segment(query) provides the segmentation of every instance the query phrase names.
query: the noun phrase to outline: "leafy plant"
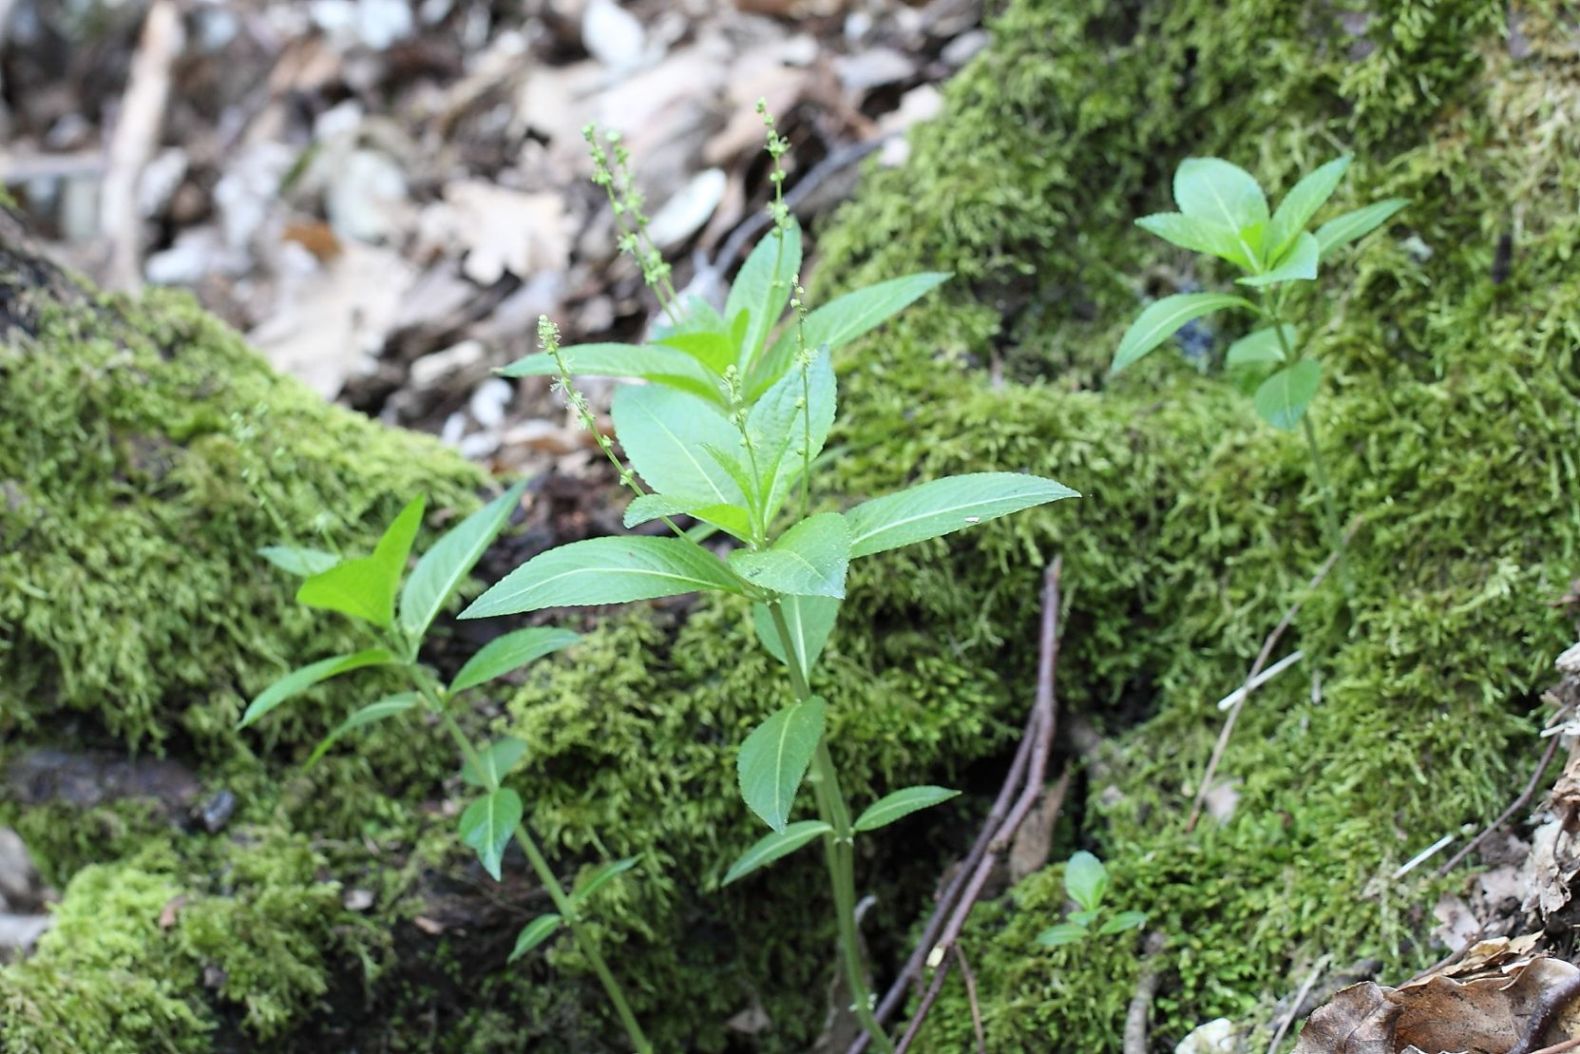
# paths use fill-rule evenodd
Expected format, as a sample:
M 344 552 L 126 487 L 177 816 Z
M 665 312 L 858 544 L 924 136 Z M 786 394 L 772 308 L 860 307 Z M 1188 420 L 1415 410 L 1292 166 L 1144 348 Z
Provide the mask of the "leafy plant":
M 670 528 L 671 537 L 607 537 L 572 543 L 532 558 L 486 592 L 461 617 L 480 618 L 575 604 L 609 604 L 706 591 L 749 597 L 759 641 L 788 670 L 790 700 L 748 735 L 738 751 L 739 792 L 770 831 L 727 870 L 723 881 L 734 882 L 816 840 L 822 843 L 834 900 L 842 964 L 858 1017 L 881 1052 L 893 1048 L 873 1017 L 856 931 L 853 839 L 955 795 L 953 790 L 929 786 L 898 789 L 853 817 L 828 746 L 828 704 L 811 689 L 811 673 L 835 625 L 851 561 L 943 535 L 1076 493 L 1052 480 L 1011 472 L 987 472 L 938 479 L 840 511 L 813 512 L 809 482 L 836 416 L 837 389 L 831 351 L 877 326 L 946 279 L 942 274 L 916 274 L 851 292 L 808 313 L 799 283 L 801 236 L 777 193 L 770 207 L 775 227 L 752 251 L 732 285 L 722 312 L 698 301 L 678 304 L 661 263 L 647 240 L 624 149 L 611 135 L 612 153 L 589 131 L 599 183 L 606 188 L 622 226 L 622 243 L 639 261 L 670 322 L 649 344 L 561 347 L 552 322 L 540 320 L 540 352 L 506 369 L 509 375 L 558 375 L 566 399 L 636 495 L 624 514 L 627 527 L 658 518 Z M 570 378 L 581 374 L 637 378 L 649 383 L 618 388 L 612 404 L 613 426 L 630 467 L 621 461 Z M 716 553 L 672 519 L 684 513 L 735 542 Z M 818 818 L 791 821 L 801 783 L 811 782 Z M 779 160 L 786 147 L 764 113 L 776 187 L 783 183 Z
M 1313 219 L 1335 191 L 1351 162 L 1347 155 L 1324 164 L 1300 180 L 1270 214 L 1267 197 L 1254 178 L 1243 169 L 1219 158 L 1188 158 L 1175 172 L 1173 191 L 1179 211 L 1150 215 L 1137 220 L 1137 225 L 1175 245 L 1222 259 L 1243 272 L 1237 280 L 1246 293 L 1190 292 L 1165 297 L 1146 307 L 1122 337 L 1110 371 L 1116 375 L 1161 345 L 1187 324 L 1221 309 L 1251 313 L 1262 325 L 1229 346 L 1223 366 L 1232 384 L 1251 397 L 1256 414 L 1277 429 L 1303 429 L 1315 479 L 1322 496 L 1325 528 L 1333 551 L 1343 548 L 1333 495 L 1308 408 L 1322 384 L 1322 364 L 1307 353 L 1315 320 L 1307 317 L 1300 326 L 1289 319 L 1289 295 L 1295 283 L 1312 280 L 1337 249 L 1375 230 L 1408 204 L 1404 198 L 1387 199 L 1340 215 L 1310 230 Z
M 558 879 L 526 826 L 524 801 L 504 781 L 527 753 L 529 744 L 509 736 L 479 747 L 454 716 L 458 697 L 578 641 L 575 632 L 549 627 L 526 627 L 500 636 L 472 655 L 447 685 L 418 658 L 423 639 L 519 503 L 525 484 L 518 484 L 450 530 L 420 557 L 408 576 L 404 573 L 425 508 L 422 497 L 407 504 L 385 531 L 370 555 L 348 558 L 312 549 L 277 545 L 260 551 L 272 564 L 304 578 L 296 594 L 299 603 L 343 614 L 367 623 L 375 644 L 361 651 L 319 660 L 283 676 L 254 698 L 241 717 L 240 727 L 249 727 L 316 684 L 358 669 L 381 666 L 402 672 L 408 689 L 378 699 L 354 711 L 319 743 L 306 762 L 310 768 L 342 738 L 361 729 L 415 711 L 428 713 L 454 741 L 464 762 L 460 777 L 475 793 L 459 819 L 460 840 L 475 851 L 484 869 L 497 881 L 501 880 L 504 850 L 514 837 L 557 909 L 532 921 L 518 935 L 511 962 L 564 929 L 569 929 L 603 985 L 614 1010 L 638 1052 L 653 1050 L 596 945 L 584 937 L 581 926 L 587 902 L 600 887 L 639 863 L 635 857 L 604 863 L 568 892 Z
M 1132 910 L 1114 911 L 1103 908 L 1103 901 L 1109 887 L 1109 878 L 1106 868 L 1096 856 L 1086 851 L 1079 851 L 1065 865 L 1064 884 L 1067 895 L 1079 909 L 1068 914 L 1065 920 L 1043 931 L 1036 939 L 1039 944 L 1051 947 L 1080 942 L 1092 935 L 1110 936 L 1139 927 L 1146 922 L 1146 913 Z

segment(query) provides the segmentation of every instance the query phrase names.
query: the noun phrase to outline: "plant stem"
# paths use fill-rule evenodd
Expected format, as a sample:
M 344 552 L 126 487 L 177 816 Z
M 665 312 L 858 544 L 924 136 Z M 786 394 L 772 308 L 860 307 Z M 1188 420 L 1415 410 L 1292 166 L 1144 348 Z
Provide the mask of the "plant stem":
M 519 822 L 515 829 L 515 838 L 581 951 L 591 965 L 630 1040 L 639 1054 L 652 1054 L 654 1049 L 635 1017 L 621 987 L 593 942 L 586 936 L 573 903 L 524 824 Z M 445 704 L 445 700 L 420 673 L 417 679 L 422 693 L 471 768 L 488 783 L 488 791 L 497 790 L 497 780 L 482 763 L 477 749 Z
M 894 1047 L 873 1014 L 872 997 L 865 978 L 855 914 L 853 831 L 849 808 L 840 788 L 836 770 L 825 740 L 820 739 L 812 764 L 812 782 L 820 818 L 834 829 L 824 839 L 825 857 L 834 896 L 839 948 L 854 1012 L 879 1054 L 893 1054 Z M 776 602 L 768 605 L 784 654 L 797 700 L 807 700 L 812 694 L 780 605 Z
M 1330 548 L 1334 553 L 1342 553 L 1345 544 L 1330 484 L 1317 440 L 1314 426 L 1308 413 L 1302 416 L 1302 424 L 1315 477 L 1323 503 L 1325 528 Z

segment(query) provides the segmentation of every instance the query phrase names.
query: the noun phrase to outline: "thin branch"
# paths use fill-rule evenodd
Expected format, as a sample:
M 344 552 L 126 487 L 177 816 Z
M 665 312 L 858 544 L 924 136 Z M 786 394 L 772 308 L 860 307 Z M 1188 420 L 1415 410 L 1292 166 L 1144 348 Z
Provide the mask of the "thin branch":
M 974 975 L 963 950 L 957 944 L 953 949 L 954 955 L 959 964 L 961 974 L 965 984 L 977 1047 L 977 1054 L 988 1054 L 984 1024 Z
M 1332 957 L 1324 954 L 1316 963 L 1297 992 L 1288 1011 L 1283 1017 L 1267 1049 L 1267 1054 L 1275 1054 L 1286 1033 L 1299 1015 L 1304 1001 Z
M 1446 875 L 1483 842 L 1491 834 L 1527 805 L 1534 795 L 1543 774 L 1551 762 L 1562 738 L 1554 736 L 1548 739 L 1546 748 L 1529 781 L 1519 795 L 1491 824 L 1486 827 L 1439 868 L 1438 876 Z
M 1162 978 L 1162 971 L 1158 961 L 1167 940 L 1161 931 L 1151 931 L 1144 941 L 1144 957 L 1135 992 L 1128 1006 L 1122 1040 L 1122 1054 L 1147 1054 L 1150 1010 Z

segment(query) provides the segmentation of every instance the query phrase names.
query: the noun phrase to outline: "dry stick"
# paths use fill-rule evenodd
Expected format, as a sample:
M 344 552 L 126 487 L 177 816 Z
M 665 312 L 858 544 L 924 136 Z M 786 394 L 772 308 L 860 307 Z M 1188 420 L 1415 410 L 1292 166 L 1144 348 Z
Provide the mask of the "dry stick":
M 1186 826 L 1187 833 L 1193 831 L 1199 819 L 1205 799 L 1225 750 L 1239 713 L 1247 700 L 1277 643 L 1292 622 L 1307 596 L 1323 582 L 1347 548 L 1360 521 L 1355 520 L 1344 533 L 1341 547 L 1331 552 L 1309 583 L 1304 593 L 1289 606 L 1273 630 L 1267 635 L 1242 688 L 1243 693 L 1231 709 L 1217 740 L 1198 788 Z
M 1580 993 L 1580 976 L 1572 976 L 1546 992 L 1535 1014 L 1530 1018 L 1520 1039 L 1507 1054 L 1540 1054 L 1536 1046 L 1561 1013 Z M 1544 1049 L 1550 1051 L 1571 1049 L 1575 1046 L 1580 1046 L 1580 1038 L 1575 1038 Z
M 965 984 L 977 1047 L 978 1054 L 987 1054 L 987 1046 L 982 1015 L 977 992 L 975 977 L 962 949 L 957 945 L 953 949 L 953 953 L 959 964 L 963 980 Z
M 1167 940 L 1161 931 L 1151 931 L 1144 941 L 1144 959 L 1136 990 L 1128 1006 L 1122 1041 L 1122 1054 L 1148 1054 L 1148 1033 L 1150 1009 L 1161 981 L 1162 970 L 1157 961 Z
M 1284 1037 L 1300 1013 L 1303 1003 L 1331 959 L 1330 955 L 1324 955 L 1316 963 L 1295 995 L 1292 1005 L 1284 1016 L 1269 1045 L 1267 1054 L 1275 1054 Z
M 1574 1038 L 1531 1052 L 1531 1054 L 1560 1054 L 1580 1048 L 1580 1038 Z
M 1440 867 L 1437 873 L 1439 877 L 1447 874 L 1493 832 L 1498 829 L 1516 813 L 1527 805 L 1535 793 L 1540 780 L 1553 758 L 1561 738 L 1555 736 L 1550 738 L 1539 762 L 1528 783 L 1515 800 L 1491 823 Z
M 1041 793 L 1056 724 L 1054 677 L 1058 654 L 1058 612 L 1062 558 L 1056 558 L 1045 573 L 1037 684 L 1033 709 L 1035 734 L 1033 738 L 1025 783 L 1002 823 L 994 833 L 927 959 L 939 965 L 920 1005 L 894 1053 L 903 1054 L 910 1046 L 938 995 L 948 968 L 948 952 L 954 947 L 974 905 L 1000 857 L 1012 841 L 1019 826 Z M 1054 791 L 1056 801 L 1062 802 L 1069 775 L 1068 768 Z

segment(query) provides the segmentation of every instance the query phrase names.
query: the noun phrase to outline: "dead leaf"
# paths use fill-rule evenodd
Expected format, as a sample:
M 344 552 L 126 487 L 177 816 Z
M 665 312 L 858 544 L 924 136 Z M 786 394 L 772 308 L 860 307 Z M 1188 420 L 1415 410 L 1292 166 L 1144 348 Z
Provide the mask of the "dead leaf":
M 423 210 L 420 237 L 424 250 L 445 249 L 464 253 L 463 274 L 480 285 L 493 285 L 507 272 L 524 279 L 539 271 L 561 271 L 569 265 L 570 233 L 564 198 L 556 193 L 523 193 L 480 181 L 466 180 L 449 183 L 444 190 L 444 201 Z

